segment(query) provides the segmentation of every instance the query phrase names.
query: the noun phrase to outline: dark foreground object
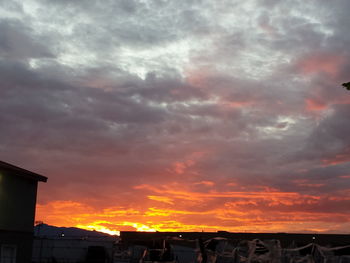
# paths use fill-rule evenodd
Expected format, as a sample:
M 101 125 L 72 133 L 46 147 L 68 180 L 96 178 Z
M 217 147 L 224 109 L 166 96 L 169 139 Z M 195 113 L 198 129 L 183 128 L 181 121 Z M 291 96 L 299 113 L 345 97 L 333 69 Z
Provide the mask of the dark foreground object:
M 180 237 L 183 239 L 190 239 L 188 240 L 201 239 L 206 240 L 217 237 L 221 237 L 236 240 L 251 240 L 255 239 L 266 240 L 279 240 L 281 244 L 281 247 L 286 248 L 292 246 L 302 246 L 313 242 L 323 246 L 332 246 L 330 247 L 350 245 L 350 235 L 340 234 L 299 234 L 277 233 L 233 233 L 224 231 L 212 232 L 144 232 L 122 231 L 120 236 L 123 243 L 132 243 L 143 240 L 162 239 L 169 237 Z
M 294 263 L 350 263 L 350 235 L 325 235 L 274 233 L 231 233 L 222 231 L 217 233 L 191 232 L 158 232 L 154 233 L 136 232 L 121 232 L 121 241 L 117 246 L 114 263 L 126 262 L 145 263 L 155 262 L 178 263 Z

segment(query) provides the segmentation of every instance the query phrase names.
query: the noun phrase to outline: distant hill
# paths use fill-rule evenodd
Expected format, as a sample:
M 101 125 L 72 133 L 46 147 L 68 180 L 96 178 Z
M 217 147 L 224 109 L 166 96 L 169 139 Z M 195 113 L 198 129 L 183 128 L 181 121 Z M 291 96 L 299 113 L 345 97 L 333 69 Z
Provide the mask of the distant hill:
M 73 227 L 58 227 L 45 224 L 39 224 L 34 227 L 34 236 L 37 237 L 48 237 L 52 238 L 55 237 L 59 237 L 70 238 L 68 237 L 79 238 L 89 237 L 98 238 L 105 238 L 109 237 L 111 238 L 115 238 L 114 236 L 104 233 L 96 231 L 91 231 Z

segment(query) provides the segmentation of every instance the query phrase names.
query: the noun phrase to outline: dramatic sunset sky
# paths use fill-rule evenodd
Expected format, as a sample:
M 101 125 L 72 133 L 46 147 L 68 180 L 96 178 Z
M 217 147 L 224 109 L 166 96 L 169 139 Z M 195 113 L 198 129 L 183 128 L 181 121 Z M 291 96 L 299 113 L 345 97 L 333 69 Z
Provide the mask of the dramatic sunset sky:
M 350 233 L 350 92 L 342 88 L 341 84 L 350 80 L 350 0 L 98 0 L 0 0 L 0 160 L 28 169 L 48 177 L 48 182 L 39 186 L 36 219 L 55 226 L 74 226 L 114 233 L 121 230 L 195 231 L 306 232 Z

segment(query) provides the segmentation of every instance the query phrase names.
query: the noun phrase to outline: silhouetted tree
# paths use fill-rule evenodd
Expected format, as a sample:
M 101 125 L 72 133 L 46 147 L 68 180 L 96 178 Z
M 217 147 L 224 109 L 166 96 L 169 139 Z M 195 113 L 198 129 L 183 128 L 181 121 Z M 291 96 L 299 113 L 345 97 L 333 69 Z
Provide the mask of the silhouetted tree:
M 348 90 L 350 90 L 350 82 L 346 82 L 348 83 L 343 83 L 342 86 Z

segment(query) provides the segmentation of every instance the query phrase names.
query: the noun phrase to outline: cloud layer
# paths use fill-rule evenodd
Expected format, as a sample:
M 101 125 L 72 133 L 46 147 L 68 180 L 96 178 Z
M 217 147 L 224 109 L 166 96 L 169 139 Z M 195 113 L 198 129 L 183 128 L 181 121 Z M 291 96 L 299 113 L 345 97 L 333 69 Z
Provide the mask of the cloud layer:
M 280 1 L 276 0 L 220 1 L 199 0 L 185 1 L 120 0 L 116 1 L 56 1 L 38 0 L 20 1 L 0 1 L 0 159 L 31 169 L 49 177 L 49 183 L 40 186 L 37 219 L 52 224 L 118 231 L 123 229 L 168 230 L 293 231 L 348 232 L 350 211 L 350 138 L 350 94 L 339 84 L 349 81 L 350 71 L 349 1 Z

